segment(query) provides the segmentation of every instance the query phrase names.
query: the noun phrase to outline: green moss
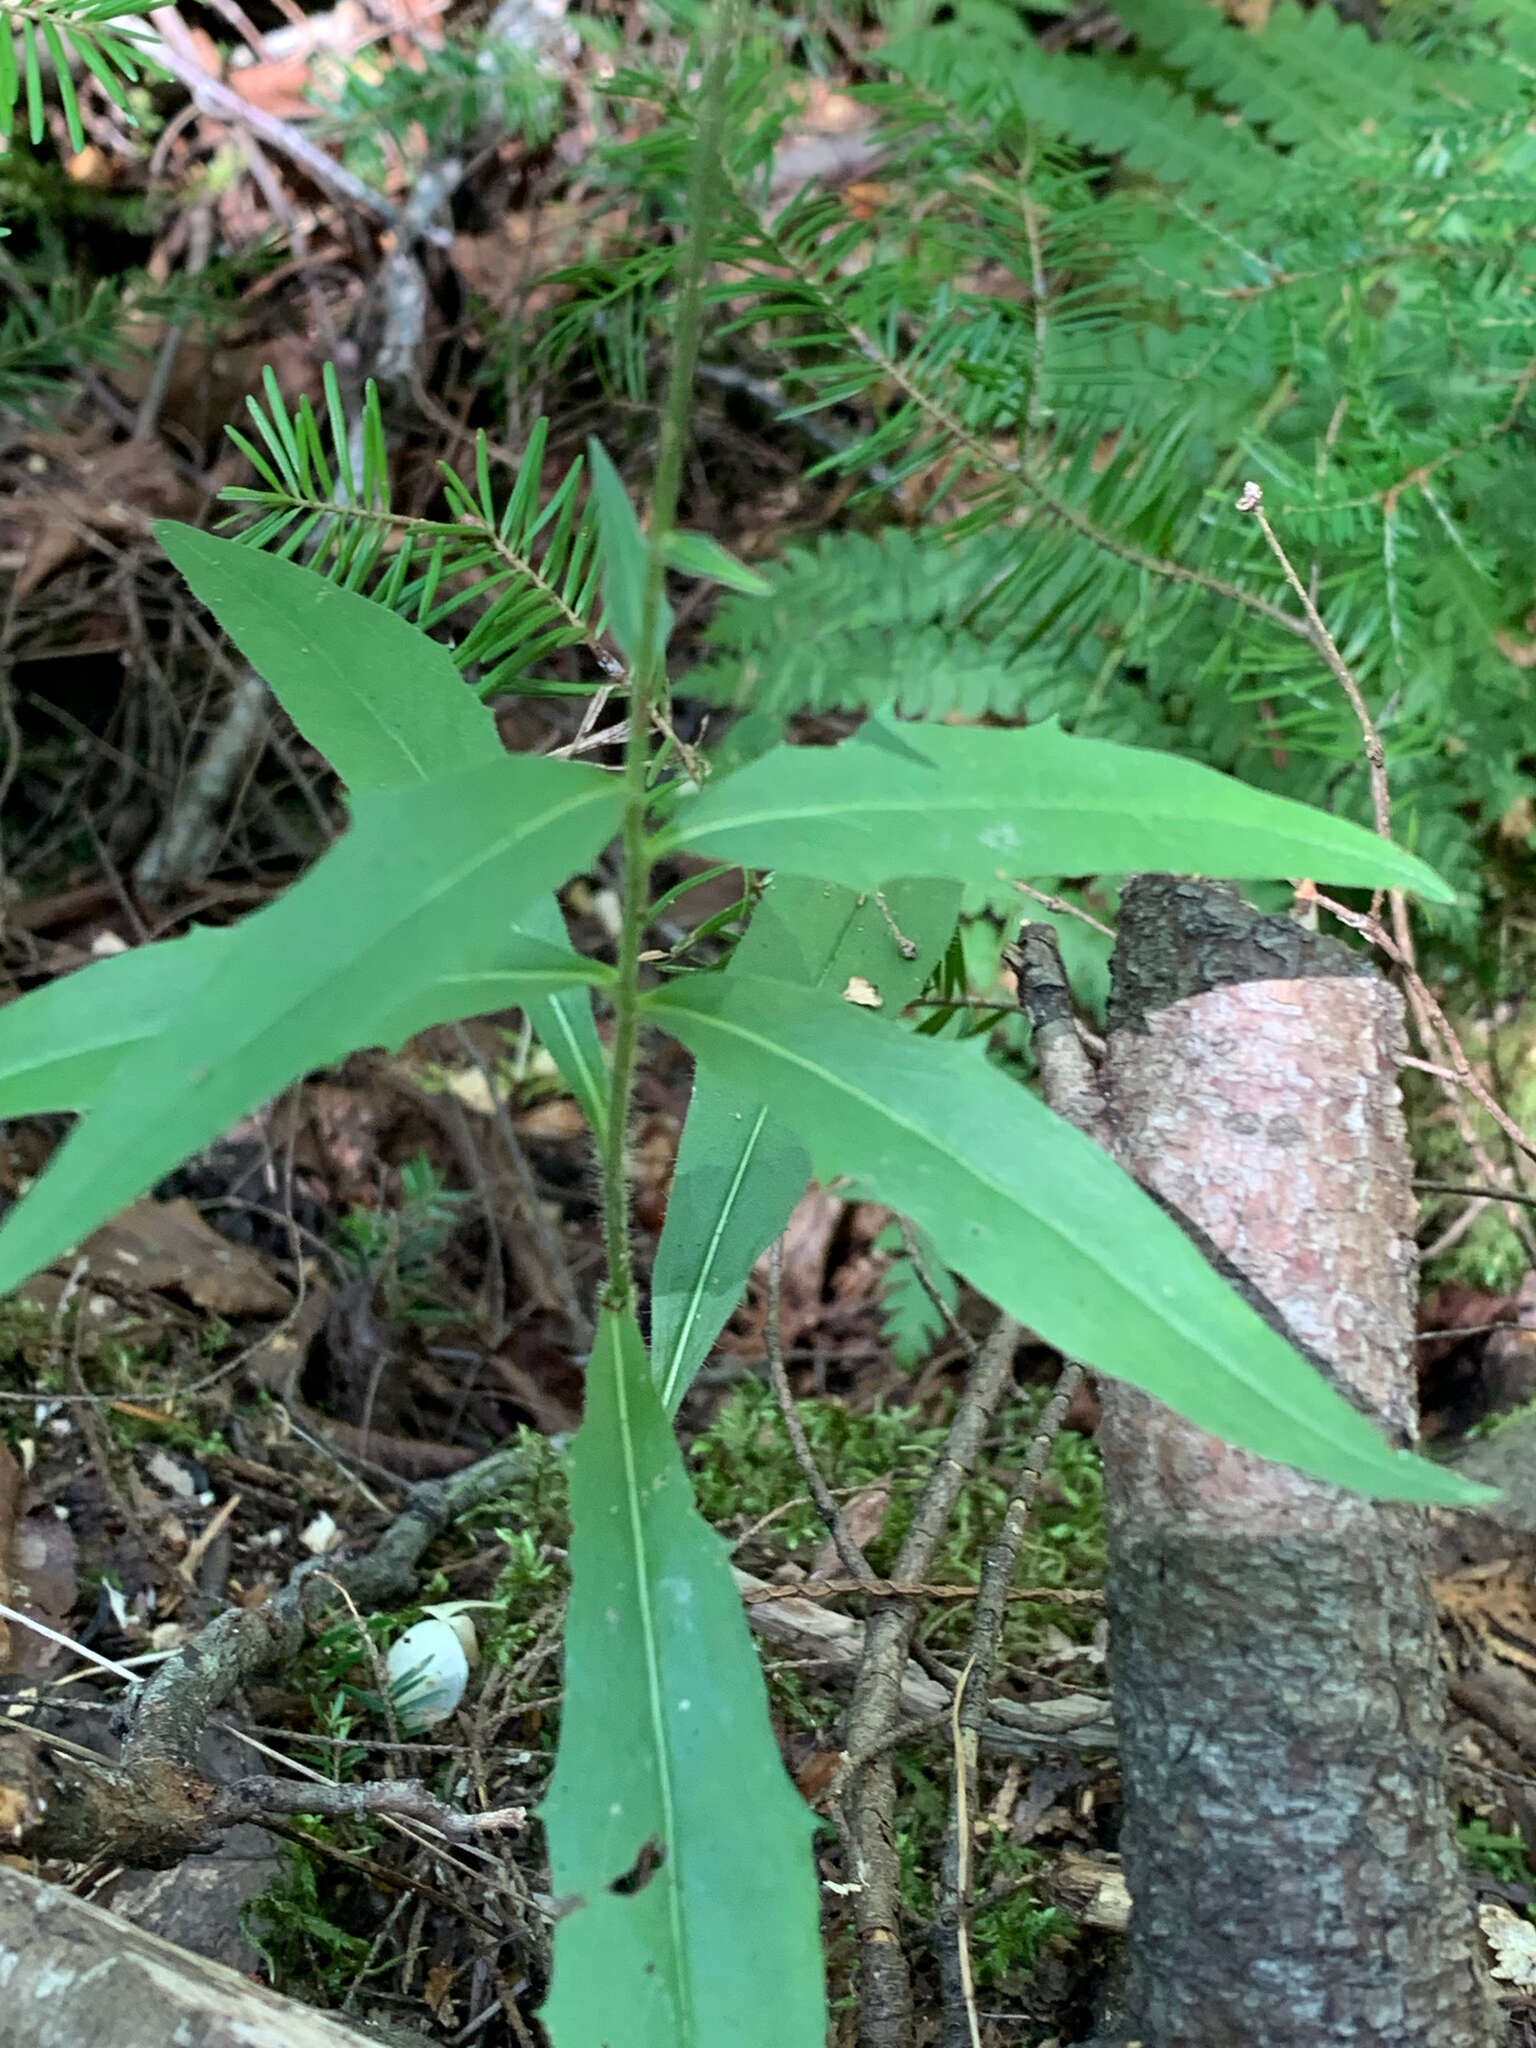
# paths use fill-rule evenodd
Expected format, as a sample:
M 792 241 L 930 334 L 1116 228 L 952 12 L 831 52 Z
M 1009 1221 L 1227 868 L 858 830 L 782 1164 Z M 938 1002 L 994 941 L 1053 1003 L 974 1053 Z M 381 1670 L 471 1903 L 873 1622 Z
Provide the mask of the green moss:
M 280 1853 L 280 1872 L 271 1885 L 241 1910 L 242 1931 L 264 1960 L 270 1981 L 277 1990 L 328 2006 L 337 2003 L 366 1965 L 371 1944 L 368 1936 L 340 1924 L 332 1864 L 301 1844 L 290 1842 Z M 299 1829 L 322 1837 L 329 1832 L 319 1824 L 299 1821 Z
M 465 1593 L 463 1575 L 451 1569 L 495 1544 L 501 1553 L 487 1608 L 475 1612 L 483 1665 L 513 1673 L 511 1699 L 543 1699 L 559 1686 L 556 1647 L 567 1583 L 568 1510 L 562 1455 L 547 1439 L 525 1431 L 526 1469 L 513 1486 L 469 1515 L 438 1547 L 418 1600 L 394 1613 L 367 1616 L 363 1623 L 377 1655 L 432 1602 Z M 769 1390 L 753 1382 L 734 1393 L 688 1452 L 701 1509 L 729 1540 L 754 1530 L 742 1561 L 765 1571 L 787 1556 L 807 1566 L 825 1539 Z M 892 1495 L 885 1528 L 869 1551 L 877 1570 L 890 1569 L 948 1422 L 899 1408 L 856 1413 L 839 1400 L 802 1402 L 806 1430 L 830 1484 L 841 1491 L 889 1481 Z M 250 1911 L 249 1931 L 279 1985 L 330 2004 L 359 1968 L 349 1886 L 300 1847 L 286 1857 L 282 1878 Z M 352 1615 L 340 1614 L 307 1647 L 291 1673 L 295 1717 L 325 1739 L 303 1758 L 329 1778 L 352 1780 L 371 1770 L 366 1742 L 385 1734 L 374 1660 Z M 1040 1853 L 983 1836 L 975 1861 L 977 1983 L 1010 1996 L 1023 1989 L 1044 1945 L 1068 1932 L 1072 1922 L 1032 1884 Z M 1019 1584 L 1072 1589 L 1098 1584 L 1104 1565 L 1102 1496 L 1096 1450 L 1085 1439 L 1060 1438 L 1021 1558 Z M 1035 1389 L 1011 1404 L 984 1451 L 984 1471 L 965 1488 L 933 1572 L 940 1583 L 972 1584 L 1006 1505 L 1008 1480 L 1028 1447 L 1046 1393 Z M 948 1747 L 941 1741 L 898 1753 L 898 1838 L 905 1904 L 917 1925 L 929 1922 L 949 1799 Z M 775 1722 L 785 1736 L 831 1741 L 845 1702 L 789 1657 L 769 1651 L 763 1659 Z M 1004 1658 L 1025 1666 L 1055 1628 L 1079 1640 L 1089 1632 L 1096 1609 L 1018 1601 L 1009 1608 Z M 971 1622 L 968 1600 L 929 1606 L 925 1638 L 943 1656 L 962 1650 Z M 559 1715 L 545 1709 L 527 1725 L 530 1746 L 553 1751 Z M 325 1834 L 339 1849 L 359 1844 L 349 1822 Z M 450 1766 L 443 1760 L 441 1791 L 452 1797 Z M 433 1735 L 453 1742 L 451 1722 Z
M 691 1459 L 700 1505 L 706 1517 L 730 1534 L 746 1531 L 772 1514 L 761 1541 L 807 1567 L 827 1535 L 807 1492 L 770 1390 L 754 1383 L 732 1394 L 712 1426 L 692 1447 Z M 801 1402 L 801 1414 L 816 1460 L 830 1487 L 842 1493 L 889 1482 L 891 1497 L 882 1532 L 866 1549 L 873 1568 L 884 1573 L 892 1567 L 948 1425 L 898 1407 L 857 1413 L 834 1399 Z M 1059 1438 L 1022 1548 L 1016 1582 L 1021 1586 L 1075 1590 L 1098 1585 L 1105 1569 L 1102 1488 L 1097 1450 L 1073 1433 Z M 1006 1507 L 1008 1484 L 1027 1449 L 1047 1393 L 1035 1388 L 1010 1405 L 989 1442 L 982 1471 L 963 1490 L 931 1573 L 934 1583 L 976 1584 L 981 1559 Z M 1023 1661 L 1042 1647 L 1053 1628 L 1081 1641 L 1091 1632 L 1093 1609 L 1044 1601 L 1012 1604 L 1005 1633 L 1004 1657 Z M 969 1603 L 955 1603 L 932 1615 L 925 1639 L 939 1650 L 961 1647 L 969 1628 Z

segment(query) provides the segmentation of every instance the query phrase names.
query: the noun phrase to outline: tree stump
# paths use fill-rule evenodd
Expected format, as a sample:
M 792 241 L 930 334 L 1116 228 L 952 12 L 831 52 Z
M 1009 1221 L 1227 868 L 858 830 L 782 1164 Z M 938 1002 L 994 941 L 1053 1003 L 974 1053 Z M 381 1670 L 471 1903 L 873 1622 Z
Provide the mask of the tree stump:
M 1124 1863 L 1132 1899 L 1129 2033 L 1158 2048 L 1482 2048 L 1499 2034 L 1477 1961 L 1471 1903 L 1442 1782 L 1443 1689 L 1421 1511 L 1372 1503 L 1222 1444 L 1136 1391 L 1106 1381 L 1102 1437 L 1110 1530 L 1110 1674 L 1125 1788 Z M 1360 955 L 1285 918 L 1259 916 L 1230 887 L 1149 876 L 1127 886 L 1119 932 L 1102 1087 L 1120 1161 L 1171 1210 L 1257 1306 L 1400 1444 L 1414 1438 L 1414 1204 L 1396 1076 L 1403 1047 L 1401 1000 Z

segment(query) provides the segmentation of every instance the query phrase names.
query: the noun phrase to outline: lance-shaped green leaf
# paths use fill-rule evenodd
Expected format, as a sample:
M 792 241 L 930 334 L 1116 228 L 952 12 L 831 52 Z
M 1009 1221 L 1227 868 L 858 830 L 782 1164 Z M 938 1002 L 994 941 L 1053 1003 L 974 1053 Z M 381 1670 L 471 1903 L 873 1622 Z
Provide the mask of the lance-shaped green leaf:
M 492 759 L 502 751 L 492 715 L 461 677 L 447 650 L 392 611 L 294 562 L 172 522 L 157 522 L 154 532 L 187 583 L 265 680 L 306 739 L 323 753 L 354 793 L 409 785 Z
M 84 1110 L 97 1100 L 126 1051 L 161 1029 L 222 960 L 230 934 L 200 927 L 183 938 L 128 950 L 62 976 L 0 1008 L 0 1118 Z
M 499 759 L 504 751 L 491 711 L 468 688 L 446 650 L 401 617 L 293 562 L 171 522 L 161 522 L 156 535 L 193 590 L 265 679 L 302 735 L 321 751 L 354 795 L 402 787 Z M 599 1135 L 607 1090 L 603 1058 L 588 991 L 575 985 L 530 1003 L 531 1022 Z M 554 900 L 530 908 L 520 927 L 543 941 L 564 946 L 567 932 Z
M 590 994 L 586 987 L 577 987 L 526 1000 L 522 1005 L 535 1034 L 553 1060 L 587 1119 L 596 1140 L 601 1144 L 607 1121 L 608 1075 L 606 1056 L 597 1029 Z M 556 897 L 539 901 L 518 919 L 518 935 L 536 938 L 568 951 L 566 926 Z
M 588 461 L 601 538 L 605 623 L 631 664 L 639 660 L 642 641 L 645 591 L 650 548 L 622 479 L 599 441 L 588 438 Z M 655 622 L 658 647 L 664 649 L 671 635 L 674 614 L 663 599 Z
M 433 1026 L 519 1007 L 532 1014 L 548 1004 L 583 1001 L 590 1017 L 589 989 L 610 986 L 617 977 L 611 967 L 529 934 L 524 923 L 491 950 L 497 965 L 469 967 L 439 976 L 399 1003 L 378 1025 L 372 1041 L 392 1051 Z M 332 1057 L 337 1060 L 356 1047 L 344 1041 Z
M 347 1045 L 366 1045 L 392 1030 L 422 991 L 446 977 L 482 975 L 516 916 L 594 855 L 616 826 L 621 792 L 602 772 L 562 762 L 506 756 L 453 777 L 357 800 L 355 826 L 283 898 L 238 927 L 216 968 L 160 1031 L 124 1057 L 101 1100 L 0 1229 L 0 1292 L 14 1286 L 152 1184 L 161 1174 L 312 1066 L 331 1063 Z
M 652 1281 L 652 1353 L 664 1405 L 673 1412 L 741 1296 L 758 1257 L 783 1229 L 810 1176 L 810 1161 L 800 1138 L 753 1093 L 706 1072 L 697 1077 L 682 1137 Z M 915 996 L 954 929 L 961 891 L 948 882 L 894 882 L 879 899 L 833 884 L 787 874 L 767 890 L 724 974 L 755 974 L 843 993 L 857 978 L 867 999 L 878 998 L 892 1015 Z
M 60 977 L 0 1009 L 0 1119 L 89 1109 L 102 1097 L 118 1064 L 129 1051 L 165 1029 L 239 939 L 236 931 L 198 927 L 184 938 L 133 949 Z M 440 978 L 409 999 L 394 1016 L 379 1025 L 378 1042 L 393 1049 L 429 1026 L 521 1006 L 530 1010 L 583 1000 L 590 1018 L 586 989 L 612 981 L 612 970 L 564 948 L 526 935 L 526 927 L 497 948 L 495 966 Z M 336 1057 L 352 1049 L 343 1030 Z
M 949 876 L 975 885 L 1018 876 L 1162 871 L 1239 878 L 1304 876 L 1338 885 L 1401 888 L 1446 903 L 1454 894 L 1426 863 L 1359 826 L 1238 782 L 1192 760 L 1065 733 L 1054 720 L 1022 731 L 870 723 L 837 748 L 779 747 L 683 803 L 659 843 L 748 866 L 824 874 L 861 889 L 875 888 L 893 873 Z
M 1384 1498 L 1466 1504 L 1469 1489 L 1455 1474 L 1396 1450 L 1222 1280 L 1179 1229 L 1107 1155 L 967 1045 L 928 1040 L 811 991 L 752 977 L 718 976 L 681 981 L 645 1000 L 650 1020 L 672 1031 L 729 1084 L 753 1089 L 806 1140 L 819 1179 L 848 1178 L 852 1193 L 889 1203 L 928 1232 L 946 1263 L 1060 1350 L 1149 1392 L 1201 1427 L 1235 1444 L 1356 1491 Z
M 553 1987 L 542 2017 L 559 2048 L 824 2048 L 826 2021 L 811 1817 L 788 1783 L 769 1721 L 765 1690 L 722 1542 L 697 1513 L 675 1435 L 660 1404 L 634 1318 L 603 1315 L 588 1368 L 585 1417 L 570 1450 L 571 1564 L 562 1727 L 553 1783 L 543 1811 L 558 1902 Z

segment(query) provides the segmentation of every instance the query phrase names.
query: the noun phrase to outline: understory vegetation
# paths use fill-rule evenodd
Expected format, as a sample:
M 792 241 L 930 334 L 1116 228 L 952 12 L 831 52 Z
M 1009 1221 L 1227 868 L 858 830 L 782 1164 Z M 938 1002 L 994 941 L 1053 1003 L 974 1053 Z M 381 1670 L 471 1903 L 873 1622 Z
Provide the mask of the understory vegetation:
M 1455 1473 L 1394 1449 L 1234 1294 L 1137 1185 L 1042 1104 L 1014 944 L 1021 920 L 1049 925 L 1086 1042 L 1102 1027 L 1124 877 L 1146 867 L 1231 877 L 1253 903 L 1331 922 L 1409 988 L 1427 1407 L 1447 1441 L 1531 1390 L 1466 1345 L 1525 1324 L 1536 848 L 1536 4 L 1423 0 L 1354 9 L 1242 0 L 182 7 L 0 0 L 0 1370 L 5 1544 L 42 1510 L 79 1525 L 79 1552 L 40 1608 L 120 1676 L 388 1541 L 409 1481 L 451 1487 L 499 1444 L 514 1475 L 432 1530 L 413 1597 L 363 1610 L 339 1574 L 282 1672 L 230 1681 L 228 1702 L 340 1801 L 271 1826 L 282 1839 L 239 1919 L 251 1963 L 278 1990 L 442 2039 L 587 2048 L 634 2008 L 635 2048 L 698 2047 L 737 1999 L 739 2048 L 870 2039 L 860 2031 L 862 1925 L 850 1790 L 892 1774 L 894 1909 L 934 2039 L 1087 2039 L 1114 1983 L 1116 1766 L 1087 1730 L 1103 1705 L 1103 1489 L 1076 1358 L 1261 1454 L 1382 1498 L 1468 1502 Z M 1523 1914 L 1536 1803 L 1497 1772 L 1457 1782 L 1461 1841 L 1478 1879 Z M 846 1747 L 848 1689 L 867 1624 L 900 1610 L 916 1628 L 897 1714 L 866 1755 Z M 441 1723 L 414 1721 L 386 1659 L 422 1623 L 469 1624 L 468 1671 Z M 472 1850 L 423 1847 L 380 1794 L 418 1777 L 431 1802 L 493 1817 Z M 966 2005 L 944 2007 L 933 1943 L 957 1921 L 968 1938 Z M 751 1864 L 746 1903 L 720 1888 L 701 1815 Z M 972 1670 L 992 1714 L 968 1752 L 959 1720 Z M 1010 1588 L 989 1639 L 986 1560 L 1007 1556 Z

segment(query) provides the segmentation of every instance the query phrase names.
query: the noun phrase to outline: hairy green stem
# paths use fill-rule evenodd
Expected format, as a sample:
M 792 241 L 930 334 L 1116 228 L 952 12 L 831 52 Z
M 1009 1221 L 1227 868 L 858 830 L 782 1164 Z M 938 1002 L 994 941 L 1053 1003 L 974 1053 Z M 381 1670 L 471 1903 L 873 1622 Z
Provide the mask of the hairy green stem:
M 616 1314 L 633 1309 L 635 1290 L 630 1240 L 627 1135 L 639 1035 L 639 962 L 650 892 L 651 852 L 647 826 L 650 731 L 655 713 L 663 708 L 667 689 L 666 649 L 658 643 L 664 593 L 666 542 L 674 530 L 702 324 L 703 282 L 712 244 L 717 205 L 726 84 L 736 35 L 738 0 L 721 0 L 698 90 L 701 110 L 688 196 L 688 220 L 672 363 L 662 416 L 651 508 L 648 563 L 642 610 L 640 648 L 631 670 L 629 725 L 623 774 L 625 799 L 621 830 L 623 882 L 609 1115 L 601 1159 L 607 1275 L 604 1304 Z

